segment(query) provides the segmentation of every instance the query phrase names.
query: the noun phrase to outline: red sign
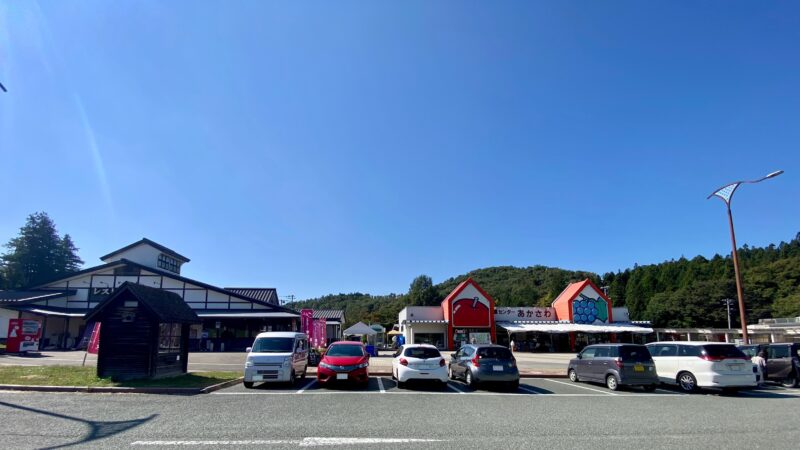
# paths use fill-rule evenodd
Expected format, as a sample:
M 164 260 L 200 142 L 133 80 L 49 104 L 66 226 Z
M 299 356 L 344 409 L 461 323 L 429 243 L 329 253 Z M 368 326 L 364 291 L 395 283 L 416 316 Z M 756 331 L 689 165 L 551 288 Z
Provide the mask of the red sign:
M 486 300 L 476 296 L 472 298 L 462 298 L 453 302 L 453 317 L 452 322 L 454 326 L 465 327 L 487 327 L 491 325 L 490 316 L 490 310 Z
M 319 319 L 314 321 L 313 332 L 313 338 L 311 338 L 312 345 L 315 347 L 325 346 L 327 337 L 326 334 L 326 319 Z
M 93 354 L 97 354 L 99 349 L 99 344 L 101 324 L 99 321 L 94 324 L 94 328 L 87 348 L 87 352 Z
M 39 340 L 41 336 L 41 321 L 30 319 L 9 319 L 8 333 L 6 345 L 6 351 L 10 353 L 17 353 L 31 351 L 38 351 L 39 344 Z

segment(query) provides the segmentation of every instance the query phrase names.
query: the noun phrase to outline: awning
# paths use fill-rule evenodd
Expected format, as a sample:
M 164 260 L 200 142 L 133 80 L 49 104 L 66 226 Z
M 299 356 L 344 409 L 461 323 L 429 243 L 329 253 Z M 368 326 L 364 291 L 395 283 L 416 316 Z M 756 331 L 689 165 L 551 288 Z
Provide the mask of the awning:
M 397 330 L 393 330 L 386 333 L 389 336 L 402 335 L 403 333 Z
M 624 323 L 597 325 L 566 323 L 561 323 L 557 322 L 551 323 L 525 323 L 503 322 L 497 322 L 497 325 L 505 329 L 510 332 L 530 332 L 561 333 L 577 332 L 590 333 L 616 333 L 627 332 L 645 334 L 653 333 L 653 328 Z
M 84 317 L 89 310 L 87 309 L 51 307 L 33 304 L 25 304 L 23 305 L 16 305 L 9 307 L 7 304 L 5 307 L 12 310 L 23 312 L 43 315 L 47 316 L 68 317 Z
M 75 295 L 76 291 L 74 290 L 33 290 L 29 291 L 0 291 L 0 304 L 9 305 L 19 304 L 54 299 L 71 295 Z
M 299 317 L 299 315 L 285 312 L 251 312 L 251 311 L 239 313 L 216 313 L 218 312 L 210 313 L 196 312 L 198 316 L 202 318 L 292 318 Z

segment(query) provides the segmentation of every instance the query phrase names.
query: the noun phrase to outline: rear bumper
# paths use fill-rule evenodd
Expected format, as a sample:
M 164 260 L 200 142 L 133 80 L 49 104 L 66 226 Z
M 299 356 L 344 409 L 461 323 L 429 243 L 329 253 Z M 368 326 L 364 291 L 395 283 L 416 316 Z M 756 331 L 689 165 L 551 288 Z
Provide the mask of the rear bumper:
M 507 367 L 503 372 L 496 372 L 491 370 L 491 367 L 485 368 L 481 367 L 480 369 L 476 370 L 472 367 L 472 374 L 474 379 L 478 382 L 511 382 L 520 380 L 518 369 L 509 370 Z
M 724 374 L 710 373 L 703 376 L 697 376 L 698 386 L 703 387 L 754 387 L 757 385 L 756 374 L 752 373 L 734 374 Z
M 341 382 L 350 382 L 367 383 L 369 378 L 368 372 L 368 368 L 357 369 L 349 372 L 338 372 L 322 367 L 318 367 L 317 372 L 317 379 L 319 383 L 323 384 Z M 337 379 L 337 374 L 347 374 L 348 376 L 347 380 L 341 379 Z
M 618 377 L 619 380 L 618 385 L 636 386 L 649 385 L 654 385 L 659 384 L 660 380 L 654 371 L 651 376 L 642 376 L 634 377 L 628 376 Z
M 442 366 L 435 369 L 419 370 L 406 367 L 398 367 L 397 374 L 398 381 L 403 382 L 411 380 L 437 380 L 443 382 L 448 382 L 448 374 L 446 366 Z

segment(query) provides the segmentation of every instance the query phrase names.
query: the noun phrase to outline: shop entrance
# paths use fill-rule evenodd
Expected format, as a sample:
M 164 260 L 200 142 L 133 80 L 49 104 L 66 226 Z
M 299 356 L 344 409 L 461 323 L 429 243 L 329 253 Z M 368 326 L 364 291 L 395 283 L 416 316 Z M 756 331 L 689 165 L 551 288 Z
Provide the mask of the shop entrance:
M 465 344 L 491 344 L 491 332 L 490 328 L 455 328 L 453 338 L 456 350 Z

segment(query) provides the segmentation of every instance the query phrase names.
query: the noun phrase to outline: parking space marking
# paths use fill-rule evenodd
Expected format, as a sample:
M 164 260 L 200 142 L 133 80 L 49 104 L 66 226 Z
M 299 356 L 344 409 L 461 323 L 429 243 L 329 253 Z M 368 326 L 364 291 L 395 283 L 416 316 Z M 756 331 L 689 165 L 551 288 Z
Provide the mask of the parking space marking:
M 305 391 L 310 387 L 316 383 L 317 381 L 318 380 L 314 379 L 313 380 L 300 389 L 295 393 L 300 394 L 301 394 Z
M 378 377 L 377 380 L 380 393 L 386 393 L 386 391 L 384 387 L 383 382 L 381 377 Z
M 449 383 L 448 382 L 447 387 L 450 389 L 460 394 L 465 394 L 466 392 L 455 387 L 453 384 Z
M 574 387 L 588 390 L 605 394 L 615 396 L 619 394 L 610 392 L 579 385 L 575 383 L 568 383 L 561 381 L 545 378 L 544 380 L 556 383 Z
M 528 393 L 537 395 L 541 395 L 543 393 L 538 392 L 532 388 L 524 385 L 520 385 L 519 388 L 520 389 Z

